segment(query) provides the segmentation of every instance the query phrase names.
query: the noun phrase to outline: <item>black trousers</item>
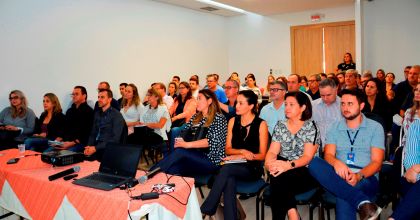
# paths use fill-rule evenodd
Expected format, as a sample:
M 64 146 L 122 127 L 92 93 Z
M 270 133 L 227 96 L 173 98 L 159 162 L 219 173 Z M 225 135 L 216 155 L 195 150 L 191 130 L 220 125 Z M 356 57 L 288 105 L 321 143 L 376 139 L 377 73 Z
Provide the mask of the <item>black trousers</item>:
M 270 176 L 271 198 L 272 219 L 277 220 L 281 219 L 284 220 L 287 214 L 288 210 L 292 208 L 296 208 L 297 203 L 295 199 L 295 195 L 306 192 L 318 186 L 318 184 L 314 178 L 310 174 L 306 166 L 293 169 L 286 171 L 288 172 L 283 173 L 276 177 Z
M 201 212 L 208 215 L 214 215 L 217 209 L 222 194 L 223 192 L 224 204 L 224 218 L 228 220 L 232 219 L 233 220 L 237 219 L 236 192 L 236 180 L 256 180 L 261 177 L 262 173 L 257 171 L 247 164 L 226 164 L 221 168 L 219 173 L 216 177 L 213 186 L 206 199 L 203 203 L 201 207 Z

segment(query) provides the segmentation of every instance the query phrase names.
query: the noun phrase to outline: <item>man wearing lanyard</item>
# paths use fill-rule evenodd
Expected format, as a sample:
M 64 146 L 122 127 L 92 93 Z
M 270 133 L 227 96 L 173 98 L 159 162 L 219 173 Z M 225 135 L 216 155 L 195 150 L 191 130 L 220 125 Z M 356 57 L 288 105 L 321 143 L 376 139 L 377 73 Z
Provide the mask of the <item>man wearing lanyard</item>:
M 336 216 L 338 220 L 347 219 L 356 220 L 356 211 L 358 211 L 361 220 L 376 219 L 381 211 L 377 205 L 371 202 L 377 192 L 379 187 L 378 176 L 384 156 L 384 134 L 382 126 L 378 123 L 365 117 L 361 112 L 364 106 L 364 99 L 362 94 L 356 90 L 345 90 L 342 91 L 341 106 L 341 113 L 344 119 L 334 123 L 330 126 L 326 135 L 326 140 L 324 154 L 325 161 L 319 158 L 314 158 L 309 165 L 309 170 L 311 174 L 323 187 L 336 196 Z

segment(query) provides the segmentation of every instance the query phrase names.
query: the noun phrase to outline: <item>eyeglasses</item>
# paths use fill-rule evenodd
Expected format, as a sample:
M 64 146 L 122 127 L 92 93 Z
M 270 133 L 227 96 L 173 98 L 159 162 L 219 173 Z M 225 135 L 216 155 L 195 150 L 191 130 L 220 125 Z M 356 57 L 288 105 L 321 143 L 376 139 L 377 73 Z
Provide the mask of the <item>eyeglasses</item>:
M 186 87 L 179 87 L 179 89 L 186 89 Z
M 13 97 L 9 97 L 10 102 L 12 100 L 19 99 L 21 97 L 17 96 L 11 96 Z
M 285 89 L 279 88 L 270 88 L 270 90 L 269 88 L 270 92 L 276 92 L 281 91 L 285 91 Z
M 237 87 L 231 86 L 227 86 L 223 89 L 229 90 L 234 88 L 238 88 Z

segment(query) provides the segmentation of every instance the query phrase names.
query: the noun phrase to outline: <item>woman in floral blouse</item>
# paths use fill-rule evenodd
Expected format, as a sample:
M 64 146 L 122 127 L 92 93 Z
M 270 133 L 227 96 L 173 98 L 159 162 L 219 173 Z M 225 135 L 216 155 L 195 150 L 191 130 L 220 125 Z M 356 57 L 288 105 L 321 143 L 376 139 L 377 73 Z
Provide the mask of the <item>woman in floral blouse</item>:
M 312 109 L 310 100 L 303 92 L 288 92 L 285 97 L 285 114 L 287 119 L 283 121 L 278 121 L 274 129 L 271 145 L 265 159 L 266 159 L 265 165 L 270 174 L 270 181 L 272 196 L 272 219 L 284 219 L 287 213 L 288 219 L 300 219 L 296 207 L 295 195 L 305 192 L 313 188 L 317 183 L 308 172 L 307 166 L 314 156 L 320 143 L 319 133 L 315 123 L 312 119 Z

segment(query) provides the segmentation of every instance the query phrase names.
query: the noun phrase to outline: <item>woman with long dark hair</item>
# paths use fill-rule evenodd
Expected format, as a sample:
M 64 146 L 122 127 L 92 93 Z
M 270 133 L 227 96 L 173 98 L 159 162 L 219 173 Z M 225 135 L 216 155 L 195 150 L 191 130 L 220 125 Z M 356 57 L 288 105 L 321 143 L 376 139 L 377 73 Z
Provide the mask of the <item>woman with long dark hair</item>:
M 166 157 L 151 168 L 160 167 L 165 173 L 186 176 L 193 176 L 199 174 L 208 174 L 216 172 L 219 168 L 220 163 L 225 154 L 224 146 L 226 141 L 226 121 L 221 111 L 215 94 L 211 90 L 205 89 L 199 91 L 199 94 L 197 104 L 197 112 L 190 120 L 182 131 L 184 135 L 183 138 L 177 138 L 175 144 L 175 150 Z
M 263 171 L 262 162 L 265 158 L 267 149 L 268 135 L 268 130 L 266 122 L 261 119 L 257 116 L 258 112 L 257 105 L 257 96 L 251 91 L 245 90 L 240 92 L 237 98 L 236 111 L 237 116 L 229 120 L 225 151 L 228 156 L 222 159 L 225 163 L 216 177 L 212 189 L 201 207 L 202 213 L 208 215 L 214 215 L 220 200 L 222 193 L 224 201 L 224 219 L 237 219 L 236 195 L 235 191 L 236 185 L 236 180 L 247 180 L 251 181 L 261 178 Z M 243 163 L 228 163 L 235 160 L 243 160 Z
M 392 123 L 391 113 L 389 109 L 391 108 L 390 104 L 386 98 L 385 89 L 382 85 L 381 81 L 376 78 L 372 78 L 367 81 L 364 88 L 364 92 L 366 96 L 366 100 L 364 108 L 362 110 L 363 113 L 368 113 L 375 114 L 378 116 L 380 116 L 384 123 L 385 127 L 384 126 L 385 131 L 389 131 Z

